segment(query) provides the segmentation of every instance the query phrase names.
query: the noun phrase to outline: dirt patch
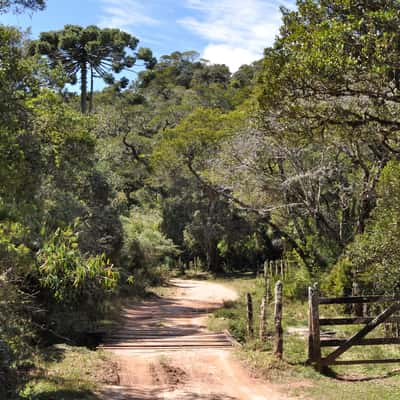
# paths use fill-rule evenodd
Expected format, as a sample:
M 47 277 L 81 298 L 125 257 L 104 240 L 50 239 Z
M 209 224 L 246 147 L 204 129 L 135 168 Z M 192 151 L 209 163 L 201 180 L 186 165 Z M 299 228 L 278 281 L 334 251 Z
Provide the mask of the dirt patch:
M 96 368 L 93 374 L 95 381 L 103 384 L 110 385 L 119 385 L 120 381 L 119 374 L 119 366 L 117 362 L 108 360 L 102 363 L 101 368 Z
M 184 370 L 176 366 L 172 365 L 170 361 L 163 358 L 156 362 L 151 363 L 149 369 L 151 375 L 152 381 L 154 386 L 166 386 L 170 388 L 170 389 L 174 389 L 181 385 L 185 383 L 187 375 Z
M 182 369 L 178 367 L 171 365 L 169 361 L 167 360 L 161 360 L 160 365 L 165 375 L 166 379 L 168 385 L 174 388 L 185 383 L 187 376 L 186 372 Z

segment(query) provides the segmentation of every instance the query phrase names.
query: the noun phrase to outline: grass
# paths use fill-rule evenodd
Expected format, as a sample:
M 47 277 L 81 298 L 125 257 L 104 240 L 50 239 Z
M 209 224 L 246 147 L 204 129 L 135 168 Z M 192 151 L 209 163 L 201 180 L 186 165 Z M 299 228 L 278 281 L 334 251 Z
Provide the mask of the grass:
M 99 351 L 91 351 L 82 347 L 72 347 L 65 345 L 55 345 L 40 354 L 35 361 L 36 368 L 31 372 L 28 381 L 20 390 L 20 395 L 23 399 L 36 400 L 97 400 L 101 398 L 96 394 L 99 384 L 106 383 L 115 383 L 117 378 L 115 364 L 110 360 L 105 352 Z
M 211 330 L 219 330 L 228 328 L 233 335 L 243 345 L 238 355 L 255 373 L 275 382 L 289 385 L 291 394 L 309 399 L 328 400 L 348 399 L 355 400 L 392 400 L 400 398 L 400 369 L 395 364 L 381 365 L 374 364 L 334 367 L 329 376 L 318 373 L 311 367 L 304 365 L 307 358 L 306 349 L 307 344 L 305 335 L 299 334 L 287 334 L 289 328 L 307 328 L 307 304 L 304 297 L 304 301 L 289 299 L 295 293 L 305 293 L 306 287 L 298 287 L 304 282 L 287 282 L 284 286 L 284 317 L 283 324 L 285 333 L 284 344 L 284 358 L 281 362 L 272 356 L 273 303 L 269 305 L 267 326 L 270 337 L 264 344 L 256 339 L 249 340 L 246 336 L 246 314 L 245 293 L 251 292 L 253 299 L 255 322 L 255 329 L 257 333 L 259 305 L 264 292 L 264 284 L 263 279 L 249 276 L 239 278 L 216 279 L 221 283 L 237 290 L 239 294 L 239 301 L 226 303 L 222 309 L 216 311 L 209 319 L 208 325 Z M 343 355 L 342 359 L 400 358 L 400 346 L 362 346 L 353 348 Z M 333 327 L 338 337 L 347 337 L 356 331 L 358 327 L 350 326 Z M 324 306 L 321 316 L 329 317 L 341 315 L 337 308 Z M 383 336 L 383 331 L 377 331 L 367 337 Z

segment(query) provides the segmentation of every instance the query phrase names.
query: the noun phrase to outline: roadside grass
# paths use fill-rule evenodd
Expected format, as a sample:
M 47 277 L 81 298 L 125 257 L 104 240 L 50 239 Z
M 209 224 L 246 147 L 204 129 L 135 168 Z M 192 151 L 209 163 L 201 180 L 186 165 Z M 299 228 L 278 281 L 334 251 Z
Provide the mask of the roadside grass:
M 65 345 L 55 345 L 43 352 L 34 360 L 35 368 L 30 374 L 27 381 L 21 388 L 19 394 L 22 399 L 37 400 L 98 400 L 101 398 L 95 393 L 99 386 L 104 383 L 115 384 L 118 378 L 116 366 L 104 351 L 92 351 L 83 347 L 72 347 Z
M 237 341 L 243 344 L 237 356 L 245 362 L 255 374 L 288 387 L 291 395 L 300 396 L 308 399 L 329 400 L 359 400 L 392 400 L 400 398 L 400 366 L 395 364 L 378 365 L 372 364 L 349 366 L 338 366 L 331 369 L 329 375 L 322 375 L 306 364 L 307 354 L 307 340 L 305 335 L 307 327 L 307 303 L 305 294 L 308 287 L 296 288 L 297 293 L 304 292 L 303 301 L 294 299 L 291 295 L 294 291 L 292 282 L 284 283 L 283 327 L 285 332 L 284 343 L 284 356 L 282 361 L 278 360 L 272 355 L 273 341 L 273 300 L 269 305 L 267 311 L 267 326 L 268 340 L 264 343 L 257 338 L 259 323 L 259 308 L 264 291 L 264 281 L 262 277 L 246 276 L 238 278 L 215 279 L 219 282 L 238 291 L 239 297 L 236 302 L 227 302 L 224 307 L 214 312 L 209 318 L 208 325 L 209 329 L 216 331 L 228 329 Z M 400 358 L 400 347 L 392 344 L 387 346 L 365 346 L 353 347 L 340 358 L 346 360 Z M 246 331 L 246 308 L 245 293 L 251 293 L 253 298 L 255 339 L 248 339 Z M 362 326 L 327 327 L 335 331 L 336 337 L 348 337 Z M 342 309 L 331 306 L 325 306 L 321 311 L 321 316 L 328 317 L 343 315 Z M 385 333 L 380 329 L 367 337 L 383 337 Z M 334 349 L 324 349 L 324 354 Z
M 192 269 L 187 269 L 183 270 L 177 269 L 173 270 L 171 273 L 172 276 L 184 279 L 188 279 L 205 280 L 214 279 L 214 276 L 210 272 L 201 270 L 202 269 L 196 268 L 190 268 Z

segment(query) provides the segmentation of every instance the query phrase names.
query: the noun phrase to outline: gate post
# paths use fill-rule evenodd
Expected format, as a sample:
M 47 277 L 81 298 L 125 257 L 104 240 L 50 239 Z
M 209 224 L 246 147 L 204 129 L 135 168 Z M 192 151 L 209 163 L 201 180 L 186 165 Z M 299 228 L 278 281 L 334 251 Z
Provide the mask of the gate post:
M 275 307 L 274 314 L 275 332 L 275 336 L 274 355 L 280 359 L 282 359 L 283 351 L 283 338 L 282 319 L 283 297 L 283 285 L 281 281 L 277 281 L 275 288 Z
M 363 317 L 363 304 L 359 303 L 357 303 L 353 305 L 353 310 L 355 314 L 355 316 L 359 317 Z M 353 282 L 352 287 L 352 296 L 360 296 L 361 294 L 360 288 L 358 283 L 357 282 Z
M 308 341 L 308 362 L 315 365 L 316 369 L 319 370 L 321 369 L 321 357 L 320 336 L 319 313 L 319 293 L 317 284 L 313 284 L 315 285 L 309 287 L 309 305 L 308 326 L 309 330 Z
M 252 339 L 253 339 L 254 335 L 254 328 L 253 311 L 253 307 L 252 298 L 250 293 L 248 293 L 246 294 L 247 306 L 247 333 L 249 338 Z
M 269 273 L 268 268 L 268 263 L 266 260 L 263 265 L 263 272 L 264 280 L 266 280 L 268 276 Z
M 266 336 L 267 313 L 267 312 L 266 308 L 268 303 L 267 296 L 268 295 L 264 295 L 262 299 L 260 310 L 259 332 L 259 338 L 261 342 L 265 342 Z

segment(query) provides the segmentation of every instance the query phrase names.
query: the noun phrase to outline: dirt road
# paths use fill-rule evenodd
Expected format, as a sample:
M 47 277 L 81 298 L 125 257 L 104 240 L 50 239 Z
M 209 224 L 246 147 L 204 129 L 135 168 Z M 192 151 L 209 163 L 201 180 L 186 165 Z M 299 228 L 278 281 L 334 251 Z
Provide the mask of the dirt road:
M 224 300 L 234 300 L 237 296 L 235 292 L 219 284 L 202 281 L 184 280 L 176 279 L 172 281 L 173 289 L 172 294 L 165 297 L 153 299 L 142 304 L 125 310 L 125 325 L 104 343 L 104 347 L 115 354 L 120 368 L 120 386 L 106 387 L 103 394 L 105 399 L 120 400 L 286 400 L 289 399 L 275 387 L 252 377 L 235 358 L 232 353 L 232 340 L 224 333 L 209 333 L 205 326 L 205 320 L 209 312 L 221 306 Z

